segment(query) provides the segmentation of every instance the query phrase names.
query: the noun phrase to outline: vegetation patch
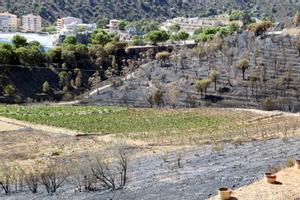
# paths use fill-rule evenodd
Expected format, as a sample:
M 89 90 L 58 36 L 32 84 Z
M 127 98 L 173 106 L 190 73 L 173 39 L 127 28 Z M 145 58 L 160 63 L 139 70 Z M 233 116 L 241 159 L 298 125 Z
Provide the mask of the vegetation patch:
M 200 133 L 217 132 L 237 125 L 237 121 L 235 121 L 233 115 L 223 113 L 219 116 L 220 112 L 210 112 L 209 109 L 185 109 L 179 110 L 157 109 L 136 109 L 117 107 L 80 106 L 33 106 L 1 105 L 0 108 L 0 115 L 34 123 L 61 127 L 88 133 L 97 132 L 122 134 L 137 133 L 147 133 L 147 135 L 155 135 L 163 132 L 168 134 L 181 134 L 189 132 L 196 132 Z

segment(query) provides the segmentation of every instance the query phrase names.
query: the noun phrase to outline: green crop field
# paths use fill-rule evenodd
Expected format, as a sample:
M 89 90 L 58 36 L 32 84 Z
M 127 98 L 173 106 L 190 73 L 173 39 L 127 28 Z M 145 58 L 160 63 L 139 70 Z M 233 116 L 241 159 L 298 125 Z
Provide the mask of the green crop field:
M 86 133 L 93 133 L 97 132 L 104 133 L 114 133 L 118 135 L 134 133 L 136 136 L 139 133 L 147 133 L 149 136 L 162 133 L 175 134 L 190 132 L 206 133 L 212 131 L 217 132 L 229 127 L 233 127 L 237 125 L 237 116 L 233 115 L 229 112 L 227 114 L 223 111 L 216 111 L 208 109 L 181 109 L 177 110 L 165 109 L 138 109 L 118 107 L 81 106 L 27 106 L 5 105 L 0 105 L 0 115 L 7 117 L 39 124 L 51 125 L 53 126 L 66 128 Z
M 294 127 L 298 122 L 291 118 L 286 118 L 283 116 L 271 117 L 269 121 L 260 115 L 253 112 L 228 109 L 205 108 L 191 109 L 160 109 L 134 108 L 99 106 L 55 106 L 39 105 L 29 106 L 7 105 L 0 105 L 0 116 L 6 117 L 38 124 L 48 125 L 65 128 L 78 131 L 82 133 L 90 133 L 111 134 L 117 137 L 144 140 L 151 143 L 164 144 L 181 144 L 202 143 L 203 141 L 230 140 L 236 137 L 246 138 L 257 137 L 273 137 L 274 130 L 279 129 L 275 132 L 280 132 L 279 127 Z

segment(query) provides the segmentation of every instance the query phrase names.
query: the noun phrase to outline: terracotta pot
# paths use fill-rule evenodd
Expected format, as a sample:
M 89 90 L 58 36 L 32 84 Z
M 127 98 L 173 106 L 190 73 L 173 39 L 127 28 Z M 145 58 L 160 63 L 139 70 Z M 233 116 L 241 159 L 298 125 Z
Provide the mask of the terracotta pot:
M 275 175 L 271 173 L 265 173 L 265 181 L 268 183 L 276 183 L 276 175 Z
M 300 160 L 295 160 L 295 167 L 296 169 L 300 169 Z
M 219 194 L 220 199 L 223 200 L 230 200 L 231 198 L 231 193 L 232 193 L 231 189 L 227 188 L 219 188 L 218 192 Z

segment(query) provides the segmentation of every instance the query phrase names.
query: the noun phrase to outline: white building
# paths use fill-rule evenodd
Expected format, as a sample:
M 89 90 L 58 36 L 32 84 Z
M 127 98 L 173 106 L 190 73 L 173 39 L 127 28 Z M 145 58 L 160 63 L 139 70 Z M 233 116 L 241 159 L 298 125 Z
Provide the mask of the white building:
M 40 16 L 36 16 L 32 14 L 30 14 L 22 16 L 22 31 L 25 32 L 41 32 L 42 30 L 42 18 Z
M 239 21 L 230 21 L 229 16 L 227 15 L 219 15 L 218 16 L 199 18 L 200 17 L 191 18 L 187 18 L 181 17 L 175 18 L 168 20 L 163 24 L 161 28 L 166 30 L 170 30 L 169 29 L 172 25 L 177 24 L 181 27 L 181 29 L 190 33 L 191 34 L 197 29 L 204 27 L 222 26 L 231 24 L 232 23 L 236 23 L 241 26 L 243 22 Z
M 57 20 L 57 30 L 61 30 L 62 29 L 66 27 L 64 26 L 76 25 L 81 24 L 83 23 L 82 19 L 77 18 L 68 16 L 68 17 L 61 18 Z
M 97 27 L 98 26 L 94 23 L 95 24 L 73 24 L 65 25 L 64 28 L 60 29 L 59 32 L 62 35 L 70 35 L 75 34 L 79 32 L 83 32 L 90 31 L 88 32 L 94 31 Z
M 18 20 L 17 16 L 7 12 L 3 12 L 5 13 L 0 13 L 0 31 L 5 32 L 14 32 L 18 31 L 20 27 L 19 26 Z
M 108 25 L 107 26 L 110 30 L 111 31 L 115 31 L 119 29 L 119 25 L 120 21 L 118 20 L 112 19 L 114 20 L 110 20 Z

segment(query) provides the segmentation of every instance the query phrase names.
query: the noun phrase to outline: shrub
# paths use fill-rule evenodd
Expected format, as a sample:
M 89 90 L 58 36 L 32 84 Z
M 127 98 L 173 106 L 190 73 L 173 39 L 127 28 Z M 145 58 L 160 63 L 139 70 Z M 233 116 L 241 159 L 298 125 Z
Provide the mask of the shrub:
M 65 93 L 63 97 L 63 101 L 70 101 L 74 99 L 74 97 L 72 93 L 68 92 L 66 93 Z
M 263 110 L 270 111 L 275 110 L 277 109 L 277 105 L 276 102 L 269 98 L 267 98 L 263 100 L 260 102 L 260 105 Z
M 13 168 L 5 163 L 1 163 L 0 170 L 0 187 L 4 190 L 5 194 L 10 194 L 11 192 L 11 184 L 13 183 L 13 179 L 12 175 L 14 172 L 13 173 Z
M 14 95 L 16 91 L 15 87 L 9 84 L 10 85 L 6 85 L 4 88 L 4 93 L 9 96 L 13 96 Z
M 38 185 L 40 180 L 39 177 L 39 173 L 37 169 L 38 168 L 33 168 L 33 169 L 27 172 L 27 174 L 25 171 L 25 181 L 27 185 L 29 190 L 33 193 L 37 193 Z
M 205 95 L 208 88 L 211 83 L 211 80 L 209 79 L 201 79 L 203 80 L 198 80 L 196 84 L 196 88 L 198 92 L 201 92 L 201 97 L 203 96 L 203 92 Z
M 107 43 L 104 47 L 104 51 L 105 50 L 107 54 L 114 54 L 117 50 L 126 48 L 128 44 L 127 42 L 116 42 L 115 41 Z
M 236 68 L 242 71 L 243 76 L 243 80 L 245 80 L 245 72 L 249 67 L 249 60 L 246 58 L 241 59 L 238 63 L 237 62 Z
M 249 25 L 248 29 L 256 34 L 254 35 L 256 36 L 264 36 L 265 32 L 273 25 L 272 22 L 268 21 L 261 21 L 263 22 L 254 23 Z
M 51 162 L 53 163 L 48 164 L 43 170 L 40 175 L 40 181 L 42 185 L 44 185 L 49 195 L 50 194 L 51 195 L 56 192 L 58 188 L 62 187 L 67 180 L 67 178 L 69 175 L 68 171 L 61 165 L 60 164 L 56 162 Z
M 111 160 L 113 159 L 109 159 L 103 155 L 96 155 L 90 164 L 90 167 L 92 174 L 97 180 L 104 189 L 111 189 L 113 190 L 122 188 L 126 185 L 127 181 L 127 170 L 129 162 L 129 157 L 128 146 L 123 144 L 118 144 L 117 147 L 116 152 L 115 150 L 116 155 L 112 157 L 117 161 L 113 162 Z
M 48 93 L 50 90 L 50 86 L 47 80 L 46 83 L 45 81 L 42 87 L 42 91 L 45 93 Z
M 160 52 L 156 54 L 155 58 L 160 61 L 160 63 L 161 67 L 166 66 L 166 61 L 170 59 L 170 53 L 166 51 L 162 51 L 164 52 Z
M 295 160 L 290 158 L 287 160 L 286 166 L 289 168 L 294 166 L 295 164 Z

